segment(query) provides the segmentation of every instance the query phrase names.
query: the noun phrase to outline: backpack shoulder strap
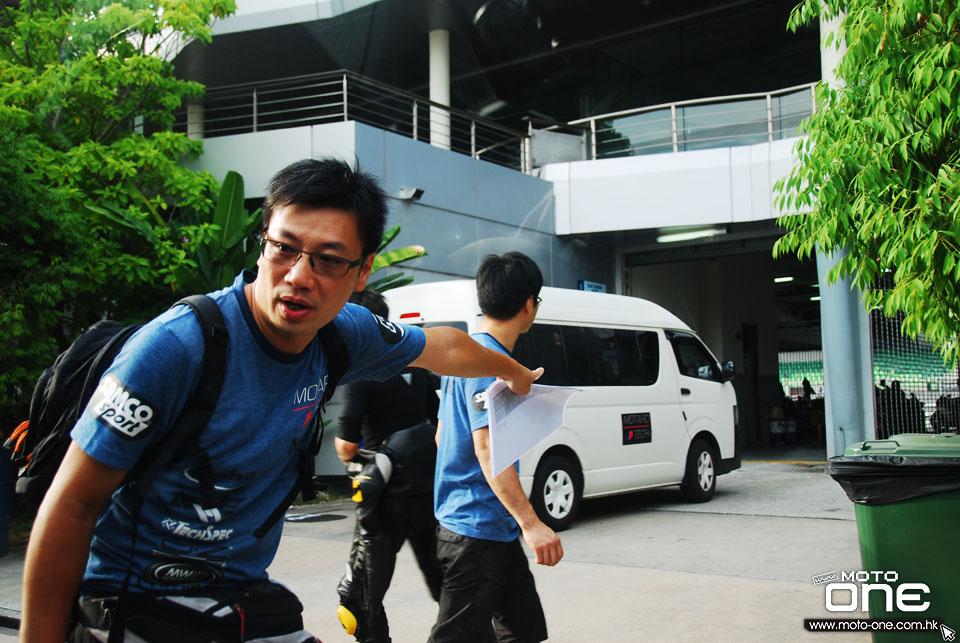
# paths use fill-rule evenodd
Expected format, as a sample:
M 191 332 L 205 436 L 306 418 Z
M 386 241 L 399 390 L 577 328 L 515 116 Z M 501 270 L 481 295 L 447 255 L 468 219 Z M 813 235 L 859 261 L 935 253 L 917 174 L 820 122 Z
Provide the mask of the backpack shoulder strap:
M 193 295 L 182 299 L 173 305 L 188 305 L 196 316 L 202 329 L 204 348 L 204 358 L 197 387 L 166 438 L 156 451 L 148 457 L 142 457 L 134 471 L 133 478 L 137 480 L 138 495 L 142 499 L 150 488 L 158 473 L 170 463 L 185 444 L 199 435 L 209 422 L 217 406 L 226 372 L 228 332 L 219 307 L 214 300 L 205 295 Z
M 182 304 L 190 307 L 197 318 L 203 331 L 204 351 L 204 360 L 197 388 L 190 402 L 191 407 L 209 410 L 211 414 L 216 407 L 225 376 L 227 355 L 228 333 L 220 308 L 214 300 L 206 295 L 192 295 L 179 300 L 176 305 Z
M 331 320 L 328 324 L 321 328 L 319 332 L 320 341 L 328 361 L 328 379 L 321 404 L 328 402 L 331 398 L 338 383 L 350 368 L 350 356 L 346 346 L 335 324 L 335 320 Z

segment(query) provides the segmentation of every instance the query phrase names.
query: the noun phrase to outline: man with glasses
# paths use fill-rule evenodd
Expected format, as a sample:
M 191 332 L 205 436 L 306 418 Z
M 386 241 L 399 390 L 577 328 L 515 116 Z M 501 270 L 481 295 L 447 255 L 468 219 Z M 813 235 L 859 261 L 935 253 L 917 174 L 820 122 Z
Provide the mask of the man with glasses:
M 495 379 L 488 377 L 470 378 L 442 377 L 438 435 L 438 453 L 435 477 L 434 508 L 439 525 L 437 533 L 437 555 L 443 570 L 439 613 L 428 642 L 433 643 L 480 643 L 486 640 L 492 619 L 497 641 L 538 642 L 547 639 L 546 622 L 534 580 L 520 542 L 521 534 L 538 564 L 553 566 L 564 556 L 559 536 L 538 518 L 520 486 L 516 465 L 494 476 L 491 466 L 486 389 Z M 541 301 L 542 274 L 534 261 L 519 252 L 509 252 L 501 256 L 486 256 L 476 275 L 478 301 L 483 316 L 473 340 L 484 346 L 509 356 L 519 336 L 531 328 Z
M 134 524 L 130 513 L 136 491 L 123 481 L 146 448 L 162 442 L 197 386 L 205 348 L 201 326 L 187 307 L 175 307 L 146 324 L 126 344 L 104 376 L 124 400 L 137 400 L 145 426 L 135 437 L 118 431 L 91 403 L 76 424 L 68 452 L 38 512 L 25 562 L 22 641 L 65 641 L 71 606 L 79 588 L 86 627 L 78 629 L 73 640 L 101 640 L 116 618 L 119 594 L 129 598 L 124 605 L 126 633 L 115 626 L 113 640 L 179 641 L 250 640 L 297 643 L 315 639 L 301 628 L 300 604 L 290 592 L 267 579 L 266 570 L 278 550 L 282 520 L 263 530 L 297 479 L 297 460 L 328 382 L 328 359 L 317 332 L 332 321 L 349 355 L 350 367 L 340 382 L 388 378 L 410 364 L 445 374 L 500 377 L 523 395 L 538 375 L 498 352 L 485 349 L 453 328 L 422 329 L 392 324 L 346 301 L 365 286 L 386 220 L 385 196 L 370 176 L 338 160 L 304 160 L 282 169 L 269 183 L 264 206 L 262 251 L 257 273 L 243 271 L 231 287 L 211 294 L 222 313 L 228 334 L 226 371 L 217 408 L 194 445 L 202 458 L 176 461 L 158 474 Z

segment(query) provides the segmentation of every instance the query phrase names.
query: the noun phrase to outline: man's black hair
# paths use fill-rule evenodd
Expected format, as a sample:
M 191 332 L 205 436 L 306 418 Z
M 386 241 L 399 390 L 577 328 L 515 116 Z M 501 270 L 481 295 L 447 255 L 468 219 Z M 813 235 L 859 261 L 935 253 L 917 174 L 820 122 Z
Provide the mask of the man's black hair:
M 520 252 L 511 251 L 501 255 L 489 255 L 484 258 L 477 272 L 476 279 L 479 304 L 482 313 L 490 318 L 500 320 L 509 320 L 518 314 L 529 298 L 538 296 L 543 284 L 542 274 L 535 262 Z
M 360 170 L 358 165 L 351 166 L 339 159 L 323 158 L 298 161 L 282 169 L 273 176 L 267 187 L 263 210 L 263 231 L 267 230 L 272 215 L 276 210 L 292 205 L 314 208 L 335 208 L 354 214 L 364 257 L 376 251 L 382 239 L 386 220 L 387 210 L 385 195 L 373 176 Z
M 375 314 L 385 319 L 389 318 L 389 309 L 383 294 L 370 290 L 355 291 L 349 298 L 349 302 L 363 306 Z

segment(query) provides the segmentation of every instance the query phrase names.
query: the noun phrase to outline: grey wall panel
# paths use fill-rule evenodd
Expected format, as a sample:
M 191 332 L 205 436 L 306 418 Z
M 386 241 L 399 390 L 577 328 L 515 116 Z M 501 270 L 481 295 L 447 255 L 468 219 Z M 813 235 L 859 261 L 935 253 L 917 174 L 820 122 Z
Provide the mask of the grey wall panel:
M 476 213 L 476 202 L 475 161 L 471 158 L 385 131 L 384 170 L 384 188 L 389 195 L 396 196 L 402 187 L 414 187 L 423 189 L 424 193 L 418 203 L 455 212 L 472 215 Z
M 246 198 L 262 197 L 267 183 L 274 173 L 290 163 L 312 155 L 311 127 L 302 127 L 283 130 L 217 137 L 203 140 L 204 150 L 200 157 L 185 161 L 184 165 L 193 170 L 208 170 L 218 181 L 222 181 L 229 169 L 240 173 L 244 179 Z M 335 147 L 340 154 L 346 152 L 342 139 Z M 352 154 L 352 140 L 348 150 Z
M 355 143 L 356 157 L 362 169 L 378 178 L 383 186 L 386 177 L 385 154 L 385 139 L 386 133 L 382 130 L 359 123 L 354 123 L 355 131 Z
M 474 217 L 429 207 L 416 203 L 409 203 L 391 199 L 391 207 L 388 225 L 400 224 L 401 232 L 391 245 L 391 248 L 417 244 L 424 246 L 428 254 L 403 265 L 425 270 L 472 278 L 476 268 L 477 225 Z
M 555 233 L 555 225 L 553 187 L 550 182 L 503 167 L 486 162 L 477 162 L 477 179 L 478 215 L 482 218 L 549 233 Z

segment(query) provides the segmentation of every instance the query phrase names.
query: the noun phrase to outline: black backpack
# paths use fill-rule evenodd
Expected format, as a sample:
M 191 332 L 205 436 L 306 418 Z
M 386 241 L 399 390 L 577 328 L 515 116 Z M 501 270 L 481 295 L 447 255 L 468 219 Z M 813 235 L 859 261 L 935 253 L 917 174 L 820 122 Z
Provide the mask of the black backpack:
M 110 366 L 124 344 L 143 323 L 124 326 L 108 320 L 99 322 L 78 338 L 41 375 L 32 394 L 28 420 L 18 427 L 3 446 L 12 451 L 12 465 L 17 472 L 16 493 L 39 505 L 71 442 L 70 432 L 85 408 L 106 369 Z M 213 300 L 204 295 L 194 295 L 181 300 L 174 305 L 188 305 L 197 317 L 204 332 L 204 359 L 198 387 L 174 425 L 168 438 L 156 447 L 144 453 L 128 475 L 127 480 L 137 480 L 138 495 L 142 499 L 156 475 L 184 450 L 191 449 L 215 410 L 225 374 L 228 333 L 219 308 Z M 318 410 L 313 420 L 313 432 L 308 446 L 300 454 L 297 484 L 284 503 L 258 531 L 260 537 L 280 518 L 299 492 L 309 499 L 313 498 L 312 473 L 313 456 L 318 453 L 322 442 L 323 424 Z M 321 409 L 332 395 L 338 381 L 349 367 L 349 355 L 333 322 L 320 330 L 320 338 L 328 359 L 328 384 L 321 402 Z
M 55 475 L 71 441 L 70 432 L 96 389 L 105 370 L 110 366 L 125 343 L 144 323 L 138 323 L 125 326 L 113 321 L 106 320 L 97 323 L 71 344 L 39 378 L 32 395 L 28 419 L 17 428 L 3 446 L 12 450 L 12 463 L 17 473 L 16 492 L 34 504 L 41 502 Z M 175 448 L 160 448 L 161 453 L 144 454 L 140 462 L 155 462 L 161 457 L 172 457 L 191 433 L 204 427 L 216 405 L 225 370 L 227 334 L 219 307 L 209 297 L 197 295 L 182 299 L 174 305 L 184 304 L 191 307 L 204 329 L 204 363 L 199 386 L 178 421 L 172 435 L 178 436 Z M 147 475 L 139 464 L 130 475 Z M 152 469 L 150 476 L 155 475 L 165 462 Z

